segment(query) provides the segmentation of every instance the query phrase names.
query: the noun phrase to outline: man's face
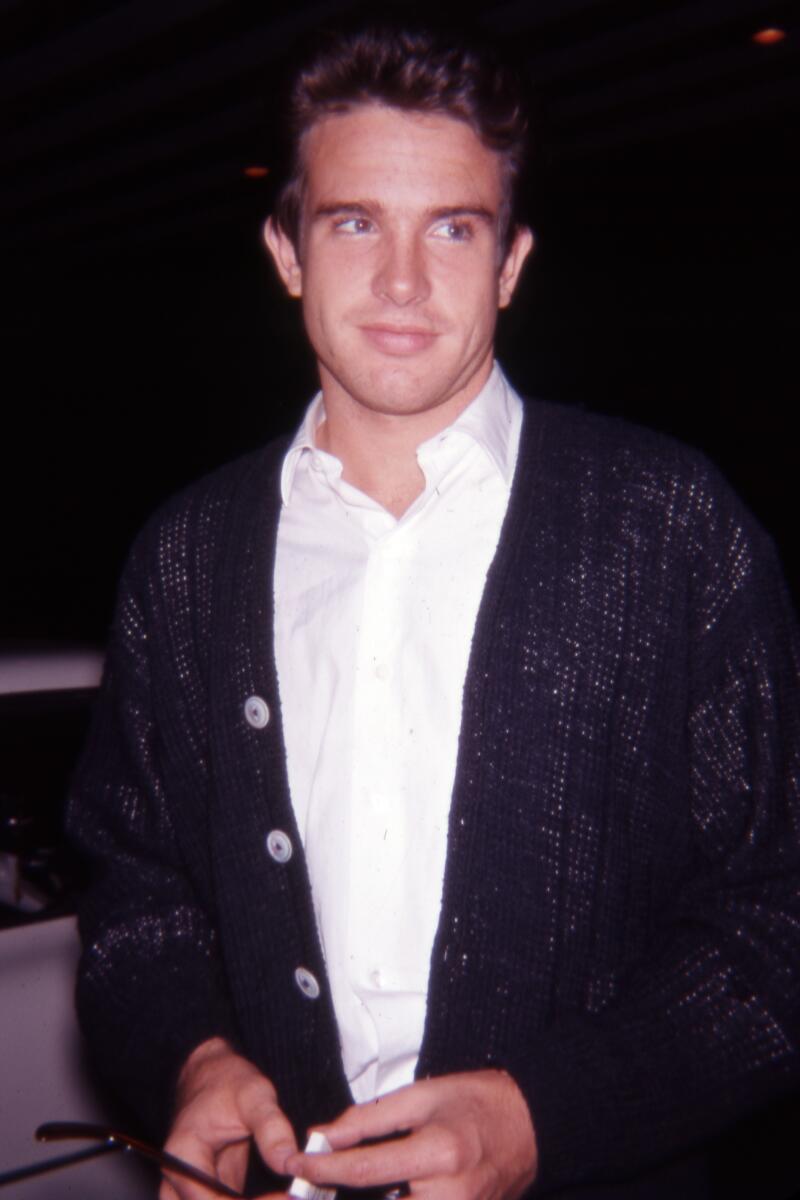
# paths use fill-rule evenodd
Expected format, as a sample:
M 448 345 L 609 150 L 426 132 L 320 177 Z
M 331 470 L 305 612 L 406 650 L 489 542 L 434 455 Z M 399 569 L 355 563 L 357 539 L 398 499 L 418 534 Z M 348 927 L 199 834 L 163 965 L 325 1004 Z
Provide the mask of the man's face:
M 508 304 L 532 239 L 526 229 L 517 239 L 504 263 L 499 266 L 497 219 L 501 198 L 501 170 L 499 156 L 485 147 L 467 124 L 444 115 L 411 113 L 367 103 L 343 114 L 327 116 L 313 126 L 306 137 L 306 185 L 299 253 L 270 221 L 265 236 L 290 294 L 302 297 L 306 328 L 317 357 L 326 404 L 355 405 L 383 414 L 408 415 L 443 407 L 442 424 L 448 423 L 479 391 L 490 372 L 497 309 Z

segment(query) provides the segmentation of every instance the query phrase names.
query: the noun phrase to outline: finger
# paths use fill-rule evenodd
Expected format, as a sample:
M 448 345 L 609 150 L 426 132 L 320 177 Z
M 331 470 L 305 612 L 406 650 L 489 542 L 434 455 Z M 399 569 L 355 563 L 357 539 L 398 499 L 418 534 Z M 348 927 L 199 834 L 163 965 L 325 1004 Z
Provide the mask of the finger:
M 184 1132 L 177 1132 L 170 1136 L 164 1146 L 165 1151 L 213 1176 L 217 1176 L 215 1148 L 203 1139 L 189 1131 Z M 170 1178 L 176 1179 L 181 1178 L 174 1175 Z
M 313 1183 L 332 1184 L 359 1188 L 381 1186 L 452 1173 L 458 1169 L 459 1155 L 458 1140 L 450 1131 L 437 1126 L 427 1126 L 403 1138 L 319 1154 L 303 1154 L 291 1157 L 288 1165 L 293 1173 Z
M 352 1105 L 333 1122 L 316 1127 L 325 1134 L 334 1149 L 341 1149 L 367 1139 L 383 1137 L 418 1127 L 429 1118 L 432 1107 L 432 1097 L 426 1082 L 419 1082 L 380 1096 L 364 1104 Z
M 470 1194 L 467 1190 L 469 1186 L 462 1175 L 454 1178 L 440 1176 L 433 1178 L 426 1178 L 414 1180 L 410 1192 L 413 1196 L 413 1200 L 464 1200 L 465 1195 Z
M 207 1187 L 182 1176 L 174 1174 L 163 1174 L 159 1196 L 159 1200 L 212 1200 L 214 1193 Z
M 221 1181 L 230 1187 L 241 1192 L 244 1186 L 250 1147 L 250 1138 L 232 1144 L 222 1149 L 217 1156 L 216 1169 L 216 1174 Z
M 172 1184 L 166 1177 L 162 1176 L 158 1197 L 158 1200 L 180 1200 L 179 1193 Z
M 290 1122 L 274 1100 L 261 1099 L 253 1103 L 250 1109 L 243 1114 L 248 1125 L 253 1131 L 253 1135 L 260 1154 L 267 1165 L 277 1174 L 284 1175 L 293 1173 L 286 1167 L 289 1157 L 296 1154 L 298 1149 L 297 1142 Z
M 247 1157 L 248 1139 L 237 1141 L 221 1148 L 219 1154 L 204 1140 L 188 1132 L 173 1134 L 165 1145 L 165 1150 L 193 1166 L 239 1190 L 244 1183 Z M 212 1194 L 209 1188 L 198 1182 L 164 1167 L 164 1178 L 171 1185 L 179 1200 L 209 1200 Z M 242 1164 L 237 1178 L 233 1176 L 229 1166 L 227 1176 L 220 1171 L 220 1164 L 230 1163 L 228 1156 L 230 1151 L 237 1152 Z

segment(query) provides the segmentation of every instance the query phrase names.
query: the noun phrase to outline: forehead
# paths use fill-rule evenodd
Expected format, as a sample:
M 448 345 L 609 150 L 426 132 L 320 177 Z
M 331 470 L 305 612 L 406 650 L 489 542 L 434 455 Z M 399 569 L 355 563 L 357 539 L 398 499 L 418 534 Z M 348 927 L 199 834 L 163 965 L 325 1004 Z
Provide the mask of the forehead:
M 315 123 L 305 137 L 306 199 L 312 208 L 329 202 L 374 200 L 403 207 L 420 206 L 484 207 L 496 212 L 501 192 L 501 168 L 499 156 L 483 144 L 468 123 L 447 115 L 409 112 L 377 104 L 362 104 L 342 113 L 327 115 Z

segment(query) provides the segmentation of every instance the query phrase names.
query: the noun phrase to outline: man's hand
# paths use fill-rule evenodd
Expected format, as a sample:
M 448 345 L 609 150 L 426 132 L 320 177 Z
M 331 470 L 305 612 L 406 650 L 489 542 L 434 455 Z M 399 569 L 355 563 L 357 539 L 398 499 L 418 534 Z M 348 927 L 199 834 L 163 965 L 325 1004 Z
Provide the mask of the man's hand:
M 412 1194 L 434 1200 L 515 1200 L 535 1181 L 538 1163 L 536 1139 L 528 1107 L 516 1083 L 503 1071 L 483 1070 L 420 1081 L 363 1105 L 352 1106 L 330 1125 L 316 1127 L 323 1131 L 334 1149 L 330 1154 L 292 1155 L 285 1162 L 285 1170 L 317 1184 L 361 1187 L 409 1183 Z M 408 1130 L 408 1136 L 373 1145 L 358 1146 L 365 1139 L 383 1138 Z
M 260 1154 L 271 1169 L 280 1174 L 286 1173 L 286 1159 L 298 1149 L 291 1125 L 279 1106 L 274 1086 L 250 1062 L 235 1053 L 223 1040 L 215 1038 L 203 1043 L 193 1051 L 184 1065 L 178 1081 L 176 1113 L 165 1149 L 197 1166 L 240 1192 L 244 1186 L 250 1138 L 254 1138 Z M 162 1182 L 159 1200 L 211 1200 L 208 1188 L 174 1174 Z

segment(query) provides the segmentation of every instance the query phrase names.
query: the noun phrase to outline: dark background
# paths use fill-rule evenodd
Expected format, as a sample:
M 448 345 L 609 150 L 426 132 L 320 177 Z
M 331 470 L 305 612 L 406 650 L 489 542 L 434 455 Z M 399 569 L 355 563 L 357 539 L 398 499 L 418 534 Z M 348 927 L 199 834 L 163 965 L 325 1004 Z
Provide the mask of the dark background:
M 288 48 L 298 33 L 330 22 L 345 4 L 248 4 L 244 0 L 68 5 L 32 0 L 0 5 L 2 186 L 0 232 L 6 317 L 2 324 L 2 574 L 0 638 L 104 640 L 119 569 L 135 530 L 162 498 L 203 472 L 294 424 L 315 383 L 295 306 L 282 296 L 259 240 L 272 180 L 247 178 L 244 167 L 272 165 L 276 145 L 274 89 Z M 707 450 L 778 540 L 794 588 L 800 567 L 794 536 L 796 355 L 799 318 L 797 220 L 798 6 L 729 0 L 645 4 L 530 0 L 476 7 L 473 14 L 512 40 L 540 93 L 533 219 L 539 247 L 499 336 L 501 358 L 520 389 L 653 425 Z M 767 47 L 751 41 L 754 31 L 778 25 L 789 36 Z

